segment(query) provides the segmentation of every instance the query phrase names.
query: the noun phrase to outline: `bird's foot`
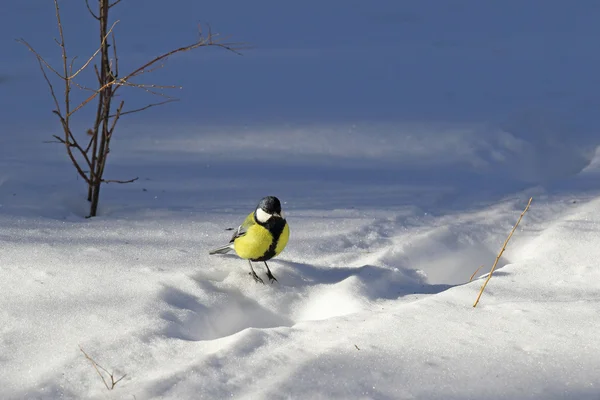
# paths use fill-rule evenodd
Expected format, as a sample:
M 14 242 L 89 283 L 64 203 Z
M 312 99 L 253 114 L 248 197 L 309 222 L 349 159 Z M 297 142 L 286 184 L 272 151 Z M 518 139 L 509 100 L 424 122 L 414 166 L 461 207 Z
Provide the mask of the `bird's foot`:
M 253 271 L 248 273 L 254 278 L 255 282 L 264 284 L 264 281 Z
M 271 283 L 274 283 L 275 281 L 279 282 L 278 281 L 275 277 L 271 272 L 270 270 L 267 270 L 267 276 Z
M 274 283 L 275 281 L 279 282 L 278 281 L 271 272 L 269 267 L 265 260 L 264 262 L 267 273 L 267 276 L 271 283 Z

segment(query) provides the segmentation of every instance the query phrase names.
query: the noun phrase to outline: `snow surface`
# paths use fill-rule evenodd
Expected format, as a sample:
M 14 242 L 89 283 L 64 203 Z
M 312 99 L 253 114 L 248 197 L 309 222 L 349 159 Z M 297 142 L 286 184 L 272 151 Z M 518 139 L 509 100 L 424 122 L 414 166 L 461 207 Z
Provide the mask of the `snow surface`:
M 173 59 L 159 79 L 183 83 L 182 102 L 122 120 L 107 169 L 107 178 L 141 178 L 131 185 L 105 185 L 98 218 L 87 219 L 82 186 L 59 145 L 44 143 L 60 127 L 49 111 L 51 104 L 32 56 L 11 41 L 23 36 L 50 58 L 57 51 L 47 32 L 52 30 L 52 3 L 12 2 L 3 5 L 3 14 L 12 16 L 0 25 L 0 184 L 0 399 L 333 399 L 600 399 L 600 137 L 598 133 L 598 7 L 593 1 L 462 2 L 304 2 L 288 6 L 274 1 L 229 4 L 180 1 L 168 9 L 151 0 L 141 8 L 129 0 L 120 3 L 122 50 L 132 64 L 156 51 L 193 36 L 197 20 L 211 21 L 213 28 L 258 46 L 242 57 L 209 50 Z M 292 229 L 287 250 L 269 264 L 280 283 L 259 286 L 248 276 L 247 263 L 233 256 L 209 257 L 207 251 L 229 239 L 230 232 L 264 195 L 279 196 Z M 477 308 L 472 307 L 486 272 L 530 196 L 535 199 L 503 256 Z M 76 18 L 86 7 L 65 1 L 63 7 L 75 51 L 85 52 L 89 21 Z M 122 380 L 108 392 L 78 346 Z M 130 92 L 133 105 L 145 101 L 142 95 Z M 483 263 L 484 268 L 470 284 L 469 277 Z

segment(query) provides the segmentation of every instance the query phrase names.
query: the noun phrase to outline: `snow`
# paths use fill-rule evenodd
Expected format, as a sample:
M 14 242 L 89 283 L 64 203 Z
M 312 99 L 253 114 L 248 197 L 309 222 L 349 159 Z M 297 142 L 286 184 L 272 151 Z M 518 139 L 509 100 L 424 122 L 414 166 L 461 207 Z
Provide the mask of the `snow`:
M 107 178 L 140 178 L 128 185 L 108 184 L 103 188 L 99 217 L 85 220 L 84 188 L 58 144 L 44 143 L 60 128 L 49 112 L 51 104 L 32 56 L 6 38 L 24 37 L 50 57 L 56 50 L 45 32 L 53 29 L 51 4 L 33 8 L 22 1 L 6 4 L 11 20 L 1 24 L 0 104 L 0 399 L 216 399 L 598 399 L 600 395 L 600 268 L 600 211 L 597 71 L 600 59 L 594 50 L 599 12 L 592 2 L 533 1 L 521 4 L 480 2 L 419 3 L 303 2 L 301 6 L 266 1 L 230 6 L 183 1 L 167 9 L 149 0 L 143 9 L 126 0 L 118 5 L 123 51 L 133 63 L 154 51 L 144 39 L 161 27 L 155 46 L 165 49 L 193 34 L 199 14 L 218 30 L 259 45 L 242 57 L 211 51 L 194 53 L 172 60 L 159 79 L 183 83 L 182 101 L 122 120 L 108 161 Z M 210 257 L 207 250 L 219 246 L 265 194 L 279 196 L 292 230 L 289 245 L 269 266 L 280 282 L 261 286 L 250 279 L 247 263 L 231 255 Z M 486 274 L 530 196 L 534 198 L 476 308 L 472 307 Z M 85 51 L 89 25 L 76 17 L 85 7 L 63 3 L 75 50 Z M 79 347 L 122 380 L 109 392 Z M 132 92 L 132 104 L 146 99 Z M 469 277 L 483 264 L 472 283 Z

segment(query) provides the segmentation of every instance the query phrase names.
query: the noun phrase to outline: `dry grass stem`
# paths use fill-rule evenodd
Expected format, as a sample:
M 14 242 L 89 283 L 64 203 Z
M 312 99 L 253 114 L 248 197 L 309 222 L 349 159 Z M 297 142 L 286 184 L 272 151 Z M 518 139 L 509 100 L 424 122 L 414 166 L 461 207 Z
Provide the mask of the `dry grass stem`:
M 473 307 L 476 307 L 478 304 L 485 288 L 490 280 L 495 269 L 502 255 L 505 250 L 508 243 L 515 231 L 523 217 L 528 210 L 532 202 L 532 198 L 530 198 L 526 207 L 520 216 L 504 243 L 502 248 L 498 254 L 492 267 L 489 273 L 487 278 L 481 288 Z
M 115 380 L 114 373 L 110 372 L 106 369 L 100 365 L 85 352 L 81 346 L 79 346 L 80 351 L 82 352 L 85 357 L 92 365 L 101 379 L 105 387 L 109 390 L 113 390 L 117 384 L 119 382 L 127 376 L 126 374 Z M 105 373 L 110 379 L 110 385 L 104 375 Z
M 482 266 L 479 266 L 471 276 L 469 280 L 470 283 L 474 278 L 478 271 L 482 268 L 483 268 L 484 265 L 480 265 Z

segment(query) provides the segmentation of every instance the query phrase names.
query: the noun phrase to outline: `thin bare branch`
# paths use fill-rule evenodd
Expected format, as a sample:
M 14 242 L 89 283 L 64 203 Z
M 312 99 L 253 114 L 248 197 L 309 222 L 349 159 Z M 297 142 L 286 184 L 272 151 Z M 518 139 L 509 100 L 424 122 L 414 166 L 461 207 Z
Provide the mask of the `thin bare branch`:
M 68 155 L 76 169 L 77 172 L 82 179 L 88 184 L 91 182 L 86 173 L 79 165 L 73 153 L 70 148 L 71 146 L 65 143 L 66 147 L 67 147 L 67 151 Z
M 113 51 L 114 65 L 114 76 L 118 78 L 119 72 L 117 49 L 116 41 L 114 32 L 111 32 L 112 44 Z
M 140 178 L 138 177 L 128 180 L 108 180 L 102 179 L 102 182 L 105 183 L 112 183 L 125 184 L 134 182 L 138 180 Z
M 156 103 L 149 104 L 143 107 L 136 109 L 126 111 L 121 113 L 120 116 L 121 116 L 134 113 L 143 111 L 148 109 L 152 107 L 163 105 L 168 103 L 180 101 L 177 99 L 169 99 L 164 101 Z M 109 117 L 114 117 L 114 114 Z
M 85 0 L 86 6 L 89 12 L 92 16 L 94 18 L 97 20 L 101 20 L 100 19 L 92 10 L 89 4 L 89 0 Z
M 69 65 L 69 70 L 67 75 L 69 78 L 70 80 L 72 77 L 72 73 L 74 64 L 77 58 L 77 56 L 74 56 Z
M 85 86 L 78 83 L 74 81 L 72 81 L 72 84 L 76 86 L 79 89 L 94 92 L 96 92 L 96 89 Z
M 88 153 L 94 142 L 94 138 L 92 137 L 91 137 L 89 142 L 88 143 L 85 150 L 87 154 Z
M 61 20 L 60 11 L 58 0 L 54 0 L 57 24 L 59 32 L 61 52 L 63 63 L 64 82 L 65 84 L 64 94 L 65 114 L 63 118 L 61 115 L 61 121 L 63 124 L 66 139 L 68 142 L 70 131 L 69 122 L 71 105 L 70 96 L 71 87 L 68 66 L 68 59 L 64 36 L 63 28 Z M 76 163 L 76 159 L 72 156 L 69 145 L 67 146 L 67 150 L 73 162 Z
M 36 57 L 40 63 L 41 63 L 47 68 L 51 71 L 55 73 L 58 77 L 64 80 L 67 78 L 62 75 L 55 69 L 38 53 L 33 48 L 28 42 L 21 38 L 16 40 L 17 42 L 22 44 L 26 46 Z
M 206 38 L 202 38 L 195 43 L 190 45 L 181 47 L 162 54 L 147 62 L 130 73 L 121 79 L 124 81 L 128 81 L 129 79 L 142 73 L 147 69 L 160 61 L 164 60 L 177 53 L 189 51 L 200 47 L 211 46 L 215 46 L 224 48 L 229 50 L 233 52 L 237 52 L 231 47 L 232 45 L 230 44 L 218 42 L 213 41 L 210 35 Z
M 71 144 L 67 142 L 62 138 L 56 135 L 51 135 L 55 138 L 56 138 L 59 143 L 70 145 Z
M 37 58 L 39 65 L 40 69 L 47 84 L 56 107 L 55 113 L 62 119 L 62 115 L 59 101 L 54 90 L 54 88 L 45 70 L 41 57 L 38 56 Z
M 223 48 L 237 54 L 241 54 L 233 46 L 238 45 L 235 43 L 226 43 L 214 41 L 212 36 L 210 36 L 200 40 L 193 44 L 175 49 L 156 57 L 137 68 L 122 78 L 111 80 L 100 87 L 97 92 L 91 95 L 76 107 L 69 113 L 66 115 L 69 117 L 93 100 L 97 95 L 111 86 L 116 85 L 115 91 L 121 86 L 126 86 L 129 80 L 134 77 L 144 73 L 150 68 L 159 62 L 164 60 L 177 53 L 186 52 L 201 47 L 214 46 Z
M 66 135 L 68 139 L 64 139 L 56 135 L 51 135 L 55 138 L 61 143 L 66 145 L 68 152 L 69 156 L 72 156 L 72 160 L 76 167 L 81 171 L 80 175 L 85 173 L 83 169 L 79 168 L 79 163 L 73 157 L 70 148 L 76 148 L 82 155 L 84 159 L 88 165 L 89 168 L 90 164 L 90 161 L 87 155 L 87 149 L 85 150 L 81 147 L 75 139 L 71 132 Z M 83 179 L 86 179 L 85 175 Z
M 109 5 L 109 9 L 115 6 L 121 2 L 123 0 L 117 0 L 115 1 L 111 4 Z
M 63 69 L 65 73 L 65 79 L 68 80 L 69 78 L 67 75 L 68 70 L 67 69 L 67 59 L 68 61 L 67 55 L 64 37 L 63 27 L 62 25 L 58 0 L 54 0 L 55 9 L 58 29 L 59 29 L 60 43 L 55 39 L 60 46 L 62 55 L 63 63 Z
M 69 76 L 69 80 L 74 78 L 88 66 L 91 62 L 99 53 L 102 49 L 109 35 L 111 35 L 113 30 L 117 23 L 119 23 L 119 19 L 112 24 L 112 25 L 105 36 L 102 40 L 100 45 L 97 50 L 93 53 L 79 70 L 74 74 Z
M 105 84 L 95 91 L 95 93 L 91 95 L 71 111 L 68 115 L 68 117 L 72 116 L 76 112 L 82 108 L 95 98 L 100 93 L 105 90 L 109 87 L 114 85 L 119 86 L 127 86 L 145 88 L 145 85 L 133 84 L 130 83 L 124 78 L 117 80 L 113 80 Z M 170 96 L 148 90 L 145 90 L 150 93 L 164 97 L 171 98 Z M 148 85 L 161 88 L 182 88 L 175 86 L 169 87 L 171 86 Z
M 142 73 L 151 73 L 157 70 L 161 69 L 165 67 L 165 63 L 162 63 L 157 66 L 150 68 L 141 72 Z
M 152 90 L 148 87 L 155 86 L 155 87 L 158 85 L 152 85 L 132 84 L 128 82 L 125 84 L 120 86 L 127 86 L 139 88 L 151 94 L 169 99 L 174 99 L 173 97 L 166 94 L 158 91 Z M 167 86 L 163 86 L 165 87 L 158 86 L 158 88 L 163 89 L 182 89 L 182 87 L 178 87 L 174 86 L 171 87 Z
M 69 139 L 74 137 L 72 136 L 68 122 L 60 113 L 59 111 L 55 110 L 52 112 L 57 115 L 60 121 L 63 128 L 65 135 L 65 139 L 60 138 L 54 134 L 54 137 L 60 140 L 65 146 L 69 157 L 77 171 L 80 176 L 89 184 L 89 180 L 80 166 L 71 149 L 71 147 L 77 147 L 80 151 L 82 150 L 76 142 L 72 143 Z M 89 160 L 85 154 L 83 154 L 85 158 L 89 165 Z
M 184 87 L 177 85 L 166 85 L 148 84 L 125 82 L 122 86 L 129 86 L 141 88 L 146 89 L 151 89 L 149 88 L 156 89 L 181 89 Z
M 68 134 L 70 146 L 68 147 L 73 147 L 77 149 L 81 154 L 85 161 L 89 169 L 90 166 L 91 168 L 91 163 L 86 150 L 81 147 L 76 139 L 72 133 L 69 128 Z
M 122 114 L 122 110 L 124 106 L 124 101 L 121 101 L 114 116 L 108 116 L 108 118 L 113 118 L 112 124 L 111 125 L 108 131 L 109 139 L 113 132 L 118 121 L 118 120 Z
M 115 81 L 112 81 L 105 84 L 98 89 L 91 95 L 82 102 L 72 110 L 70 112 L 68 115 L 69 117 L 89 103 L 91 101 L 96 98 L 99 94 L 107 88 L 113 85 Z

